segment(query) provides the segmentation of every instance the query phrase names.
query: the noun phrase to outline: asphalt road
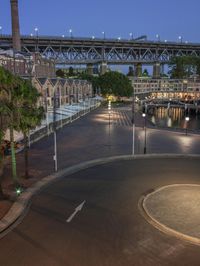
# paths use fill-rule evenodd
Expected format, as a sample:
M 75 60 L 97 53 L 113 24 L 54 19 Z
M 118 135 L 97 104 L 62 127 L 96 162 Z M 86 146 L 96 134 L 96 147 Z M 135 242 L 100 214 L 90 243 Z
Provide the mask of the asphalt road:
M 90 168 L 69 176 L 50 186 L 34 198 L 29 212 L 20 225 L 2 239 L 0 241 L 0 265 L 7 266 L 30 266 L 34 265 L 41 266 L 61 265 L 66 266 L 101 266 L 166 265 L 195 266 L 200 264 L 200 247 L 188 243 L 167 235 L 157 230 L 144 219 L 138 208 L 138 202 L 141 196 L 151 190 L 165 185 L 179 183 L 191 183 L 200 184 L 200 164 L 199 159 L 189 159 L 140 159 L 114 162 Z M 71 221 L 67 221 L 81 203 L 84 203 L 82 210 L 78 211 Z
M 105 108 L 100 108 L 64 127 L 57 132 L 58 167 L 59 170 L 72 165 L 88 160 L 99 158 L 132 153 L 132 136 L 131 113 L 131 107 L 126 107 L 114 108 L 111 118 L 111 122 L 109 127 L 109 121 L 108 110 Z M 158 153 L 200 154 L 200 136 L 188 134 L 186 137 L 185 132 L 177 132 L 154 129 L 147 128 L 146 134 L 147 150 L 147 154 Z M 53 135 L 50 136 L 43 139 L 32 145 L 30 151 L 30 168 L 30 176 L 40 178 L 46 176 L 54 171 L 54 164 L 53 160 L 54 148 Z M 144 122 L 140 115 L 136 115 L 135 154 L 143 154 L 144 150 L 144 137 L 145 133 L 143 128 Z M 23 152 L 17 155 L 17 166 L 18 176 L 23 176 L 24 172 L 24 161 Z M 10 165 L 7 165 L 5 172 L 6 177 L 11 175 Z

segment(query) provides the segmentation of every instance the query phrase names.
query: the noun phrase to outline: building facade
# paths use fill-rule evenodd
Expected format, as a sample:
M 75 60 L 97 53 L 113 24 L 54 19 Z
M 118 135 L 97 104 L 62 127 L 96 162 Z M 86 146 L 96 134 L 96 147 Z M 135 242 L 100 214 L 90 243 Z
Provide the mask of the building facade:
M 12 50 L 7 52 L 0 52 L 0 66 L 2 66 L 14 74 L 24 77 L 47 77 L 51 78 L 56 77 L 56 73 L 55 66 L 54 62 L 51 60 L 43 58 L 39 53 L 34 53 L 30 55 L 19 53 L 14 54 Z
M 173 79 L 165 78 L 161 79 L 147 78 L 133 78 L 132 81 L 132 87 L 133 85 L 135 95 L 139 98 L 141 98 L 145 96 L 150 96 L 154 98 L 166 98 L 187 99 L 200 99 L 200 78 L 198 77 L 190 77 L 192 78 L 184 79 Z
M 40 98 L 39 103 L 41 106 L 45 106 L 46 109 L 51 108 L 53 108 L 55 99 L 56 99 L 56 103 L 57 107 L 60 107 L 61 105 L 77 103 L 85 100 L 86 99 L 90 98 L 93 96 L 93 92 L 92 85 L 90 82 L 83 80 L 68 79 L 54 78 L 40 78 L 34 77 L 32 80 L 32 85 L 37 88 L 37 90 L 41 93 L 41 97 Z

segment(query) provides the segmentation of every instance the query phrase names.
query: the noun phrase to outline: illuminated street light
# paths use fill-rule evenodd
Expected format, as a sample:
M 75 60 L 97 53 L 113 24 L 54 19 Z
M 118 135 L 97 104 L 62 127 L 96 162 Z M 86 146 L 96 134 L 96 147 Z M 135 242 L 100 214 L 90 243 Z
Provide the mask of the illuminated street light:
M 122 40 L 121 39 L 121 37 L 118 37 L 118 41 Z
M 95 36 L 92 36 L 93 41 L 95 38 Z
M 186 134 L 187 136 L 188 127 L 188 123 L 190 119 L 189 116 L 187 116 L 185 117 L 186 125 Z
M 166 43 L 167 43 L 167 40 L 163 41 Z
M 73 37 L 72 33 L 73 33 L 72 29 L 69 29 L 70 37 L 72 38 Z
M 156 34 L 156 37 L 159 42 L 160 42 L 160 35 L 158 34 Z
M 33 33 L 32 34 L 31 32 L 30 37 L 33 37 Z
M 105 33 L 106 32 L 102 31 L 103 37 L 105 40 Z
M 3 27 L 1 25 L 0 27 L 0 35 L 2 35 L 2 31 Z
M 34 29 L 36 37 L 38 38 L 38 31 L 39 31 L 37 27 Z
M 178 38 L 181 43 L 182 43 L 183 39 L 182 36 L 179 36 Z
M 133 32 L 129 33 L 130 39 L 133 40 L 133 33 L 131 33 Z
M 66 37 L 64 36 L 66 35 L 62 35 L 62 38 Z
M 17 187 L 15 190 L 15 191 L 18 197 L 22 192 L 23 191 L 21 187 Z
M 144 139 L 144 154 L 146 154 L 146 113 L 143 113 L 142 116 L 144 119 L 144 128 L 145 132 Z

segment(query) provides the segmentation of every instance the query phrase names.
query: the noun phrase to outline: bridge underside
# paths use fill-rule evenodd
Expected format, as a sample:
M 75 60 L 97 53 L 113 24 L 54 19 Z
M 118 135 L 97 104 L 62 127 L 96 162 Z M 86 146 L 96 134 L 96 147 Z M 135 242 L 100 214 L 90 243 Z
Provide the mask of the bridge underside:
M 73 38 L 68 38 L 41 36 L 36 37 L 22 36 L 21 41 L 22 51 L 30 53 L 31 52 L 38 52 L 44 57 L 53 59 L 56 64 L 65 64 L 69 65 L 78 64 L 98 64 L 102 62 L 115 65 L 118 64 L 123 64 L 130 65 L 138 63 L 147 64 L 151 64 L 158 62 L 161 64 L 165 64 L 169 63 L 170 59 L 175 56 L 179 56 L 190 55 L 200 57 L 200 44 L 169 43 L 148 41 L 114 40 L 109 40 L 82 38 L 77 39 Z M 0 48 L 5 49 L 12 49 L 12 40 L 11 36 L 8 36 L 0 36 Z

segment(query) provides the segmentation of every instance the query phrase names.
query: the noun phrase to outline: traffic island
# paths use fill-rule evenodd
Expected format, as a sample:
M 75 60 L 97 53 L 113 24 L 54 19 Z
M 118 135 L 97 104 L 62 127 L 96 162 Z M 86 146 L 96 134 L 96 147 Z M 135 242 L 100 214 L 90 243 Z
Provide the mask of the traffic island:
M 139 204 L 140 209 L 143 215 L 147 220 L 150 223 L 158 229 L 163 232 L 170 235 L 197 245 L 200 245 L 200 191 L 200 185 L 192 184 L 175 184 L 162 187 L 142 197 Z

